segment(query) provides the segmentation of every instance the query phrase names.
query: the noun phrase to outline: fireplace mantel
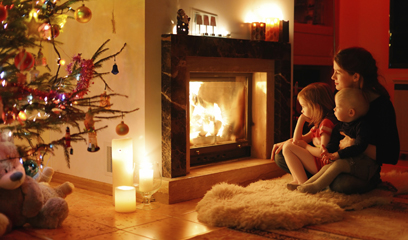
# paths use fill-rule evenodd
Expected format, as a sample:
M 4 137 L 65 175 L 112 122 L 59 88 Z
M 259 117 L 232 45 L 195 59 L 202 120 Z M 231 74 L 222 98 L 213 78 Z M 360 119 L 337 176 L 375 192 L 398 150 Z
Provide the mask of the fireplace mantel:
M 231 72 L 267 72 L 267 83 L 269 91 L 264 116 L 272 115 L 273 121 L 267 123 L 273 123 L 264 134 L 273 136 L 265 140 L 263 152 L 270 153 L 273 143 L 285 140 L 290 137 L 290 129 L 291 61 L 291 47 L 289 43 L 283 43 L 222 38 L 165 34 L 162 38 L 162 155 L 163 176 L 167 178 L 186 176 L 189 171 L 188 116 L 189 92 L 188 94 L 189 71 L 192 69 L 196 71 L 204 71 L 197 62 L 205 62 L 206 71 L 212 72 L 223 71 L 227 68 Z

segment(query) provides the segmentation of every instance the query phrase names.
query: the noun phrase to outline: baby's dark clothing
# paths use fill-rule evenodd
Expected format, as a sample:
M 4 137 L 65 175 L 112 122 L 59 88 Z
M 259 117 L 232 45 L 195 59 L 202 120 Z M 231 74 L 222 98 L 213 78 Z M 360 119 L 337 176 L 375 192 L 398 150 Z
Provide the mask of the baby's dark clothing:
M 355 157 L 363 153 L 366 149 L 368 145 L 370 140 L 371 132 L 368 124 L 365 117 L 361 117 L 356 120 L 352 122 L 347 123 L 343 122 L 339 122 L 334 128 L 329 142 L 326 147 L 328 152 L 332 153 L 337 151 L 341 159 L 349 158 L 351 157 Z M 340 141 L 345 137 L 339 133 L 342 132 L 351 138 L 355 139 L 354 145 L 348 147 L 338 151 Z

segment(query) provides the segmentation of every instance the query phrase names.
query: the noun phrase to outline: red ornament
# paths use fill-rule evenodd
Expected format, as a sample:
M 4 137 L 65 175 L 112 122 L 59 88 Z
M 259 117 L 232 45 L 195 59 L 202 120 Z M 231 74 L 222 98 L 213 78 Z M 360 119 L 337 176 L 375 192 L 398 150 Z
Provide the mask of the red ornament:
M 18 73 L 16 74 L 17 78 L 17 82 L 22 85 L 26 84 L 27 80 L 27 74 Z
M 16 55 L 14 60 L 15 62 L 15 66 L 21 71 L 30 70 L 34 65 L 35 60 L 34 59 L 33 55 L 25 50 L 26 49 L 23 49 Z
M 2 5 L 2 3 L 0 3 L 0 22 L 5 21 L 8 16 L 8 12 L 5 6 Z
M 41 48 L 40 48 L 37 54 L 37 58 L 35 60 L 35 64 L 38 66 L 45 66 L 47 65 L 47 61 L 42 52 Z
M 66 127 L 65 142 L 65 146 L 68 148 L 72 147 L 71 146 L 71 141 L 70 128 L 68 127 Z
M 125 124 L 124 121 L 120 121 L 122 122 L 116 126 L 116 133 L 121 136 L 125 135 L 129 132 L 129 128 L 128 125 Z
M 86 23 L 90 21 L 92 17 L 92 13 L 90 9 L 84 5 L 83 5 L 76 10 L 74 15 L 76 20 L 81 23 Z
M 6 111 L 3 111 L 2 115 L 3 123 L 5 124 L 9 124 L 13 123 L 16 117 L 13 111 L 8 110 L 4 110 Z
M 38 31 L 43 39 L 47 39 L 50 40 L 53 32 L 53 38 L 59 37 L 60 29 L 58 25 L 52 25 L 52 28 L 51 25 L 47 23 L 43 23 L 38 29 Z

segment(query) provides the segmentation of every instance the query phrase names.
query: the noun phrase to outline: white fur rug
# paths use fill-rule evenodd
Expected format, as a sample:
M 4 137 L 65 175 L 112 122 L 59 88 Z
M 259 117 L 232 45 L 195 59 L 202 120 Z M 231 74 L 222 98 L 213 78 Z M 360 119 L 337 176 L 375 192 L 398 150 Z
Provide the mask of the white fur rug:
M 306 194 L 295 191 L 288 191 L 285 184 L 292 180 L 291 176 L 287 174 L 280 178 L 256 182 L 251 184 L 246 187 L 242 187 L 234 184 L 222 183 L 215 185 L 203 198 L 197 205 L 198 220 L 211 226 L 224 227 L 231 227 L 241 229 L 280 229 L 295 230 L 307 225 L 314 225 L 331 222 L 339 221 L 343 219 L 343 211 L 348 210 L 358 210 L 376 205 L 389 204 L 392 200 L 394 194 L 403 194 L 408 193 L 408 172 L 402 173 L 393 171 L 382 175 L 382 180 L 390 182 L 398 189 L 398 193 L 377 189 L 365 194 L 361 194 L 347 195 L 326 190 L 316 194 Z

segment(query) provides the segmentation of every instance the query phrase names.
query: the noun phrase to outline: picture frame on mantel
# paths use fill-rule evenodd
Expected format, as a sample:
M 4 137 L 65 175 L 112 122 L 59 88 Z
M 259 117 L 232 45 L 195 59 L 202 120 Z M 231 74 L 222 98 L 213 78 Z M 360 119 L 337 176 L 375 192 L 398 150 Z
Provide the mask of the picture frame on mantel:
M 193 8 L 192 7 L 191 14 L 192 18 L 190 32 L 191 30 L 191 35 L 200 36 L 218 36 L 218 34 L 216 34 L 217 27 L 219 23 L 218 20 L 218 15 L 214 13 L 209 12 Z

